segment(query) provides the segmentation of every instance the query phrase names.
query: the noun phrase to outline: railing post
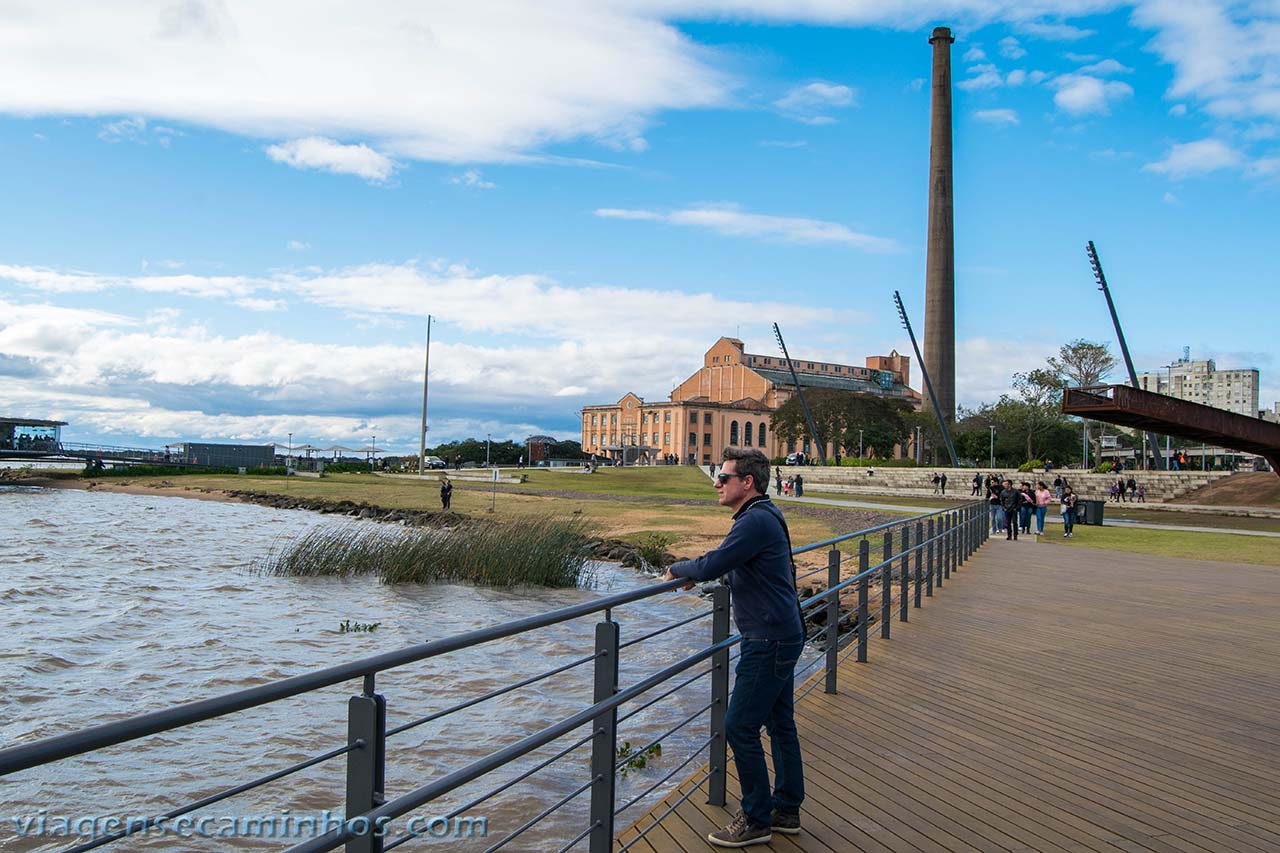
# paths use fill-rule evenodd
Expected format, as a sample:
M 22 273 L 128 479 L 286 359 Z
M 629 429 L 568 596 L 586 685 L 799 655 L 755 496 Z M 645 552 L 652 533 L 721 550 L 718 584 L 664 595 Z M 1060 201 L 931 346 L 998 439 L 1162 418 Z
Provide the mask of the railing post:
M 935 584 L 938 589 L 942 588 L 944 584 L 944 572 L 946 549 L 945 551 L 946 540 L 945 536 L 946 530 L 946 514 L 937 516 L 937 547 L 935 564 L 936 570 Z
M 869 580 L 866 574 L 869 568 L 869 542 L 864 536 L 859 542 L 859 564 L 858 573 L 860 577 L 858 587 L 857 661 L 861 663 L 867 661 L 867 629 L 869 589 Z
M 591 827 L 589 846 L 590 853 L 610 853 L 614 847 L 614 827 L 617 712 L 616 707 L 598 715 L 592 720 L 593 733 L 591 759 L 592 781 L 589 818 Z M 595 650 L 593 703 L 602 702 L 612 697 L 617 691 L 619 664 L 619 625 L 610 618 L 606 611 L 606 620 L 597 624 L 595 635 Z
M 953 566 L 954 544 L 954 516 L 950 513 L 945 513 L 945 537 L 943 540 L 943 574 L 946 579 L 950 579 Z
M 890 639 L 892 591 L 892 573 L 893 539 L 891 531 L 885 531 L 883 539 L 881 574 L 881 605 L 880 609 L 881 639 Z
M 916 526 L 915 540 L 917 547 L 915 553 L 915 586 L 914 607 L 921 608 L 921 600 L 923 580 L 922 575 L 922 566 L 924 546 L 924 527 L 923 522 L 917 521 Z
M 910 545 L 910 524 L 904 524 L 902 528 L 902 536 L 901 549 L 902 557 L 900 571 L 900 621 L 907 623 L 910 594 L 909 586 L 910 582 L 910 564 L 911 560 Z
M 839 593 L 830 595 L 826 604 L 826 681 L 824 691 L 829 694 L 837 694 L 837 677 L 839 642 Z M 834 549 L 829 552 L 827 587 L 828 591 L 834 589 L 840 582 L 841 553 Z
M 729 668 L 730 650 L 726 648 L 712 655 L 713 668 L 711 676 L 712 694 L 712 706 L 710 712 L 710 724 L 712 740 L 710 748 L 711 775 L 709 779 L 708 805 L 723 806 L 726 802 L 727 758 L 727 741 L 725 733 L 725 720 L 729 698 Z M 730 588 L 724 585 L 717 585 L 713 591 L 712 645 L 722 642 L 730 636 Z
M 933 595 L 935 576 L 935 519 L 931 516 L 927 522 L 927 546 L 926 587 L 926 597 L 932 597 Z
M 370 825 L 368 819 L 361 816 L 384 803 L 386 707 L 385 698 L 376 692 L 374 674 L 365 675 L 362 694 L 350 698 L 348 705 L 348 744 L 361 744 L 347 753 L 346 798 L 346 818 L 348 826 L 359 835 L 345 843 L 345 853 L 381 853 L 383 846 L 382 829 Z

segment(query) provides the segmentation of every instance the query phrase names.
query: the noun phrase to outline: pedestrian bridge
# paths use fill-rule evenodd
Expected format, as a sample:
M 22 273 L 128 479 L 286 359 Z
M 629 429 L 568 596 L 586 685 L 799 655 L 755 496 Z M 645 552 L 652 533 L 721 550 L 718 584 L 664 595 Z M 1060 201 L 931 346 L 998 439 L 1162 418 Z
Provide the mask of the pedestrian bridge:
M 808 788 L 801 836 L 773 835 L 774 851 L 1239 851 L 1280 851 L 1280 568 L 1145 557 L 1033 540 L 990 539 L 908 625 L 894 625 L 891 640 L 871 640 L 867 664 L 841 667 L 837 696 L 816 689 L 796 703 Z M 727 822 L 738 795 L 730 764 L 729 808 L 708 806 L 696 773 L 619 837 L 618 848 L 640 851 L 709 850 L 704 836 Z

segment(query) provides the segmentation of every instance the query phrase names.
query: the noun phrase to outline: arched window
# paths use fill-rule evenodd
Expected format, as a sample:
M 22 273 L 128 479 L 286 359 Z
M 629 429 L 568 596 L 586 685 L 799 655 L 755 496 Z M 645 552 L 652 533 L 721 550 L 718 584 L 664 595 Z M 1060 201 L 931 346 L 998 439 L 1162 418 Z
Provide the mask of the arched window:
M 745 423 L 744 434 L 744 445 L 750 447 L 753 443 L 753 424 L 748 421 Z
M 739 423 L 735 420 L 730 423 L 730 433 L 729 444 L 735 446 L 739 443 Z
M 766 430 L 765 423 L 761 422 L 758 427 L 758 443 L 761 448 L 766 447 Z

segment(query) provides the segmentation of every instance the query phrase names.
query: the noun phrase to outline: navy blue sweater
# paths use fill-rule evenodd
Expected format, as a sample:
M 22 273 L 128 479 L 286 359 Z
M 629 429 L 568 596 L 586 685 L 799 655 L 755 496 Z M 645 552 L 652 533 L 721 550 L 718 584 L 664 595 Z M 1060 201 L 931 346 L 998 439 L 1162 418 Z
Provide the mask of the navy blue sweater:
M 669 568 L 674 576 L 696 581 L 706 581 L 722 577 L 731 590 L 734 618 L 740 633 L 748 639 L 792 640 L 803 636 L 797 595 L 787 535 L 768 497 L 763 495 L 750 499 L 733 517 L 733 526 L 720 546 L 697 559 L 677 562 Z

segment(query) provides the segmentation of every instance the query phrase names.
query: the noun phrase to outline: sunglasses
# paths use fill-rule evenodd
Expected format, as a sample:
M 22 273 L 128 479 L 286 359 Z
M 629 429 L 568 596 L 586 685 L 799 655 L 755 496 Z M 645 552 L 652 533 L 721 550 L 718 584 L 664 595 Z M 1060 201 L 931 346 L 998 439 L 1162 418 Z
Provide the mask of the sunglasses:
M 748 475 L 737 473 L 720 473 L 716 475 L 716 481 L 721 485 L 727 484 L 731 478 L 742 478 Z

